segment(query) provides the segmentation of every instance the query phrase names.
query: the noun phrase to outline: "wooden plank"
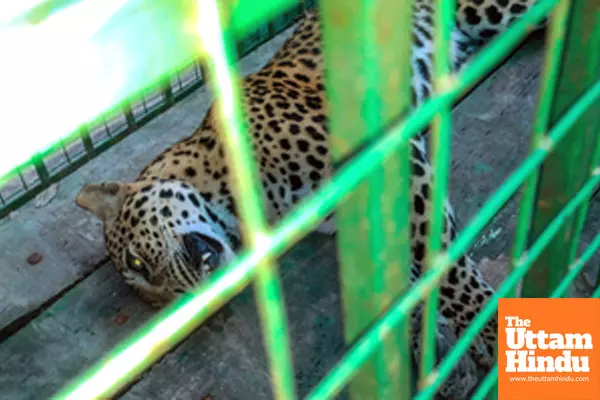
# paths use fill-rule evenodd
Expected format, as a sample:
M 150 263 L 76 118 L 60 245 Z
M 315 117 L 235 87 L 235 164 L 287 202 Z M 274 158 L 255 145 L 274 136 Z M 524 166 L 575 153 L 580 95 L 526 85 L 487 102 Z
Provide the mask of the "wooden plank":
M 149 318 L 154 313 L 126 287 L 111 265 L 107 264 L 94 273 L 24 328 L 0 345 L 0 383 L 3 398 L 34 399 L 47 398 L 69 380 L 91 365 Z M 270 398 L 270 385 L 260 331 L 260 326 L 251 289 L 248 289 L 198 330 L 174 352 L 163 358 L 148 374 L 149 378 L 136 385 L 124 398 L 138 399 L 157 398 L 173 399 L 198 398 L 209 392 L 219 399 Z M 308 390 L 333 364 L 342 350 L 342 342 L 340 319 L 335 311 L 337 309 L 335 248 L 333 239 L 316 234 L 309 237 L 288 253 L 281 262 L 281 269 L 299 384 Z
M 73 289 L 68 294 L 13 336 L 0 345 L 0 356 L 3 361 L 0 371 L 0 385 L 3 389 L 3 398 L 25 399 L 47 398 L 70 377 L 91 364 L 98 356 L 127 336 L 133 327 L 145 321 L 152 314 L 124 285 L 110 265 L 106 265 Z M 127 316 L 128 320 L 122 325 L 117 324 L 119 315 Z

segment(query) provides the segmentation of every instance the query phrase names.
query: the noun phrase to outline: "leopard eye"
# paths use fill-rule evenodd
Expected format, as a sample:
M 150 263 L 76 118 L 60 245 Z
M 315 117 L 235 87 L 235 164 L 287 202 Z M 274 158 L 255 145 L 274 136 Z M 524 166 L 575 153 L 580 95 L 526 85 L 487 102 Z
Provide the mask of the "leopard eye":
M 148 281 L 151 281 L 151 276 L 149 266 L 143 259 L 135 254 L 128 250 L 125 255 L 125 261 L 128 268 L 137 273 L 141 274 L 142 277 Z
M 141 258 L 134 254 L 130 251 L 126 251 L 126 262 L 128 267 L 135 270 L 143 270 L 145 265 L 145 263 Z

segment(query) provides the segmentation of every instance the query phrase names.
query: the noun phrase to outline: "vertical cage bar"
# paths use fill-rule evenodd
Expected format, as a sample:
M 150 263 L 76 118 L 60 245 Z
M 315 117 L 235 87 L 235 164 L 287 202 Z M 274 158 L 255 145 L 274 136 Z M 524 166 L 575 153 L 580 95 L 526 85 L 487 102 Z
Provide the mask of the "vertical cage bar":
M 85 124 L 84 126 L 82 126 L 78 134 L 82 141 L 85 151 L 87 159 L 91 159 L 95 152 L 95 149 L 93 143 L 91 139 L 89 130 Z
M 16 170 L 22 185 L 23 185 L 23 188 L 27 190 L 29 187 L 29 186 L 25 180 L 22 172 L 22 168 L 20 165 Z
M 592 241 L 577 260 L 570 266 L 569 272 L 562 281 L 552 293 L 551 297 L 560 297 L 564 296 L 571 284 L 582 270 L 585 265 L 598 250 L 600 247 L 600 234 L 597 234 Z
M 130 131 L 136 130 L 138 128 L 138 124 L 134 115 L 134 114 L 131 103 L 128 101 L 123 104 L 123 113 L 124 113 L 128 129 Z
M 141 112 L 142 116 L 141 114 L 142 119 L 146 114 L 148 114 L 149 107 L 147 103 L 148 103 L 147 99 L 145 94 L 141 94 L 141 104 L 143 111 Z
M 497 393 L 492 392 L 497 385 L 498 375 L 498 364 L 496 363 L 492 369 L 488 373 L 475 392 L 471 398 L 471 400 L 483 400 L 490 399 L 492 396 L 497 397 Z
M 600 188 L 600 185 L 590 196 L 590 201 L 583 203 L 579 211 L 578 210 L 575 232 L 577 236 L 576 243 L 578 243 L 584 226 L 587 215 L 587 211 L 590 205 L 590 202 Z M 600 139 L 597 139 L 595 153 L 592 164 L 590 168 L 590 172 L 592 176 L 600 174 Z M 580 270 L 583 269 L 583 264 L 581 264 L 581 258 L 575 260 L 578 246 L 574 245 L 569 260 L 569 275 L 572 274 L 573 270 L 577 269 L 578 265 Z M 600 269 L 598 269 L 597 274 L 596 286 L 600 286 Z M 564 294 L 569 294 L 565 292 L 568 288 L 564 288 Z M 598 128 L 600 135 L 600 122 Z M 600 25 L 600 16 L 598 22 Z M 590 245 L 587 247 L 591 247 L 591 243 Z
M 32 157 L 31 162 L 40 180 L 41 185 L 50 185 L 50 175 L 48 170 L 44 162 L 43 157 L 40 153 L 37 153 Z
M 65 144 L 65 140 L 62 138 L 60 138 L 58 142 L 62 151 L 64 154 L 68 164 L 70 165 L 72 162 L 71 156 L 69 154 Z
M 173 105 L 175 101 L 174 102 L 174 97 L 172 87 L 170 81 L 170 79 L 165 79 L 162 88 L 161 92 L 163 93 L 165 100 L 166 104 L 169 106 Z
M 435 259 L 443 251 L 442 244 L 442 237 L 444 228 L 445 206 L 448 184 L 448 175 L 450 160 L 452 117 L 450 105 L 441 109 L 432 122 L 431 151 L 431 160 L 434 171 L 433 182 L 431 214 L 429 226 L 427 249 L 426 269 L 431 268 Z M 453 26 L 456 5 L 454 0 L 436 0 L 434 40 L 434 95 L 443 95 L 451 78 L 450 49 L 451 31 Z M 439 295 L 439 288 L 437 287 L 430 292 L 425 301 L 423 328 L 423 340 L 420 379 L 420 386 L 423 385 L 434 366 L 436 358 L 436 335 Z
M 379 0 L 375 1 L 346 0 L 333 2 L 321 0 L 320 5 L 323 21 L 325 60 L 327 89 L 330 124 L 330 144 L 334 164 L 338 166 L 366 141 L 379 135 L 386 126 L 407 112 L 410 106 L 410 63 L 411 35 L 399 27 L 409 27 L 412 20 L 412 1 Z M 351 343 L 407 288 L 411 266 L 410 251 L 409 203 L 410 195 L 410 166 L 408 159 L 410 145 L 406 144 L 384 163 L 342 203 L 336 212 L 337 235 L 339 254 L 346 342 Z M 410 398 L 411 389 L 410 318 L 394 329 L 389 338 L 383 340 L 378 350 L 359 371 L 349 386 L 351 398 Z
M 230 9 L 223 13 L 222 4 L 216 0 L 198 0 L 198 20 L 197 29 L 206 61 L 208 73 L 215 84 L 216 98 L 225 134 L 226 151 L 232 170 L 232 182 L 236 200 L 236 207 L 240 216 L 242 234 L 246 245 L 258 249 L 264 247 L 268 238 L 264 199 L 257 168 L 257 163 L 254 157 L 242 110 L 242 94 L 236 66 L 235 44 L 231 36 L 231 21 L 222 15 L 229 15 Z M 258 264 L 256 279 L 257 303 L 261 320 L 275 399 L 295 400 L 294 375 L 281 284 L 273 257 L 269 256 Z
M 553 99 L 552 93 L 557 81 L 563 53 L 570 1 L 558 2 L 551 15 L 545 48 L 545 62 L 539 92 L 538 110 L 535 118 L 531 141 L 532 151 L 542 147 L 549 129 L 549 112 Z M 512 254 L 511 271 L 523 255 L 527 247 L 527 242 L 534 206 L 536 190 L 536 185 L 538 181 L 540 167 L 530 174 L 523 186 L 520 207 L 519 207 Z M 517 293 L 515 287 L 510 289 L 508 297 L 515 297 Z
M 423 400 L 432 398 L 437 388 L 450 373 L 461 355 L 467 350 L 474 336 L 481 330 L 487 321 L 498 309 L 498 299 L 504 297 L 509 290 L 518 284 L 519 280 L 528 272 L 530 267 L 556 236 L 567 219 L 571 217 L 577 210 L 590 196 L 594 188 L 600 181 L 600 174 L 591 177 L 578 192 L 557 215 L 549 224 L 516 267 L 515 271 L 502 282 L 493 296 L 492 301 L 488 301 L 471 323 L 464 331 L 461 336 L 439 366 L 433 380 L 429 386 L 413 400 Z
M 600 102 L 596 101 L 575 124 L 557 149 L 550 155 L 541 168 L 535 196 L 536 206 L 532 216 L 531 228 L 528 237 L 528 243 L 532 243 L 572 197 L 581 187 L 588 177 L 595 153 L 595 146 L 598 140 L 598 130 L 600 122 Z M 600 78 L 600 13 L 600 2 L 579 0 L 571 2 L 565 40 L 562 53 L 562 64 L 556 78 L 556 86 L 548 89 L 551 93 L 541 93 L 541 97 L 553 94 L 551 104 L 540 110 L 542 120 L 540 124 L 545 122 L 547 126 L 552 126 L 572 105 L 578 98 Z M 530 272 L 523 280 L 523 297 L 547 297 L 560 282 L 575 253 L 578 242 L 580 224 L 578 215 L 586 210 L 583 206 L 576 214 L 569 218 L 551 244 L 534 263 Z M 547 146 L 545 136 L 538 145 Z

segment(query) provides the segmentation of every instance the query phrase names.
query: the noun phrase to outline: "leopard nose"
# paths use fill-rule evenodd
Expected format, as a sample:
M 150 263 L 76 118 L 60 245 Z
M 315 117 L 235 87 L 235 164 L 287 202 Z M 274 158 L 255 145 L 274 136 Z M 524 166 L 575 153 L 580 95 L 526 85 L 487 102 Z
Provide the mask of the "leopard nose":
M 183 234 L 182 240 L 189 263 L 199 269 L 208 269 L 209 271 L 219 267 L 219 262 L 224 249 L 219 241 L 211 237 L 195 232 Z

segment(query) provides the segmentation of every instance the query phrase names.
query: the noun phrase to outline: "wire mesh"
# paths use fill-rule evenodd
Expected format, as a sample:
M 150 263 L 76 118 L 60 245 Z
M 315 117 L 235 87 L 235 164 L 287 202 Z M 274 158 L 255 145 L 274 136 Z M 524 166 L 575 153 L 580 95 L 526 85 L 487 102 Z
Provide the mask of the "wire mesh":
M 546 1 L 533 8 L 526 17 L 506 32 L 504 40 L 497 40 L 454 80 L 446 80 L 445 90 L 423 106 L 357 155 L 350 165 L 340 168 L 335 178 L 293 212 L 270 234 L 264 230 L 264 222 L 258 217 L 261 206 L 255 198 L 246 212 L 258 227 L 260 240 L 251 237 L 256 232 L 245 233 L 251 238 L 248 242 L 251 250 L 231 266 L 211 279 L 211 283 L 200 288 L 194 297 L 163 314 L 166 319 L 154 323 L 154 333 L 170 319 L 171 334 L 191 323 L 195 315 L 197 324 L 213 310 L 250 282 L 256 271 L 255 267 L 265 260 L 274 258 L 315 225 L 339 203 L 343 195 L 354 188 L 377 169 L 378 165 L 411 137 L 421 130 L 443 109 L 449 107 L 458 95 L 489 68 L 525 34 L 529 25 L 541 20 L 556 2 Z M 387 312 L 365 333 L 360 337 L 342 360 L 310 394 L 308 398 L 327 398 L 338 392 L 352 378 L 398 324 L 405 319 L 415 305 L 434 289 L 453 261 L 459 258 L 490 219 L 544 161 L 559 141 L 600 93 L 600 82 L 589 91 L 567 112 L 550 132 L 544 146 L 536 146 L 526 161 L 489 200 L 483 208 L 479 217 L 471 222 L 447 251 L 439 254 L 430 267 L 411 291 L 393 304 Z M 518 262 L 514 272 L 503 284 L 494 299 L 509 292 L 556 233 L 562 223 L 590 194 L 599 179 L 596 175 L 547 228 L 528 252 L 526 257 Z M 483 310 L 448 356 L 436 369 L 427 381 L 428 385 L 420 394 L 420 398 L 429 398 L 450 371 L 457 360 L 469 345 L 472 338 L 495 311 L 497 305 L 492 300 Z M 289 377 L 290 371 L 288 355 L 283 351 L 283 360 L 277 362 L 271 353 L 271 366 L 282 365 L 275 391 L 280 396 L 291 390 L 293 378 Z M 151 329 L 129 350 L 144 341 L 162 345 L 159 352 L 166 351 L 175 341 L 172 335 L 154 336 Z M 125 349 L 81 386 L 109 372 L 109 366 L 124 359 Z M 121 370 L 122 374 L 132 373 L 142 363 L 153 361 L 147 357 L 128 362 L 130 370 Z M 244 179 L 238 179 L 238 185 L 248 185 L 248 193 L 253 193 L 253 177 L 249 175 Z M 247 154 L 238 148 L 238 154 L 246 166 L 251 165 Z M 113 375 L 113 379 L 103 381 L 106 386 L 117 383 L 123 375 Z M 177 314 L 188 314 L 189 318 L 176 324 L 174 319 Z M 284 323 L 282 317 L 277 317 L 280 328 Z M 233 133 L 238 128 L 233 118 Z M 272 334 L 274 324 L 267 330 Z M 252 168 L 248 168 L 245 173 L 251 173 Z M 234 141 L 229 137 L 228 144 Z M 219 287 L 224 290 L 219 294 Z M 272 343 L 267 347 L 273 349 Z
M 282 399 L 295 399 L 294 381 L 281 288 L 274 260 L 338 208 L 342 240 L 357 239 L 347 235 L 353 219 L 343 211 L 354 213 L 360 209 L 348 197 L 371 199 L 367 218 L 372 226 L 380 226 L 382 215 L 376 212 L 370 195 L 385 192 L 382 184 L 386 178 L 385 163 L 395 159 L 399 163 L 408 161 L 407 142 L 433 121 L 434 207 L 428 241 L 428 268 L 411 289 L 401 296 L 399 288 L 387 288 L 392 295 L 384 300 L 373 300 L 376 312 L 366 310 L 347 332 L 352 345 L 344 357 L 309 394 L 310 399 L 331 398 L 362 372 L 368 371 L 360 380 L 375 382 L 378 393 L 400 393 L 397 384 L 388 379 L 384 388 L 381 378 L 403 379 L 394 363 L 406 357 L 387 358 L 380 354 L 383 346 L 397 346 L 398 354 L 406 354 L 401 344 L 386 340 L 398 334 L 398 327 L 405 324 L 415 306 L 423 301 L 427 303 L 420 391 L 416 399 L 431 398 L 490 317 L 496 312 L 499 297 L 514 296 L 514 287 L 528 272 L 570 218 L 578 214 L 577 227 L 581 225 L 583 206 L 600 182 L 600 144 L 593 147 L 594 160 L 581 169 L 582 184 L 548 222 L 530 246 L 527 225 L 534 215 L 535 185 L 539 185 L 539 169 L 568 139 L 568 135 L 592 106 L 600 104 L 600 79 L 596 79 L 551 125 L 550 109 L 555 94 L 541 97 L 530 154 L 488 200 L 447 249 L 441 247 L 443 201 L 446 195 L 449 161 L 450 109 L 454 101 L 519 43 L 526 33 L 559 3 L 553 15 L 547 50 L 544 87 L 553 88 L 561 78 L 559 67 L 571 4 L 593 6 L 593 1 L 575 1 L 542 0 L 488 46 L 460 73 L 451 76 L 447 51 L 454 3 L 441 0 L 437 1 L 434 97 L 380 134 L 376 130 L 388 122 L 375 112 L 367 118 L 365 129 L 354 136 L 348 134 L 349 147 L 332 149 L 338 161 L 361 146 L 351 160 L 338 168 L 334 177 L 310 197 L 305 199 L 272 229 L 268 228 L 264 214 L 264 203 L 252 151 L 245 140 L 246 130 L 241 114 L 232 38 L 239 27 L 254 24 L 265 15 L 273 15 L 285 2 L 240 2 L 232 18 L 243 19 L 236 25 L 230 25 L 221 1 L 199 0 L 201 11 L 197 27 L 202 41 L 210 79 L 215 82 L 221 115 L 225 125 L 227 151 L 235 179 L 236 200 L 242 217 L 244 238 L 247 248 L 231 265 L 215 273 L 191 295 L 186 296 L 160 313 L 145 327 L 85 374 L 58 394 L 57 398 L 96 398 L 112 395 L 186 336 L 193 329 L 246 286 L 255 283 L 275 396 Z M 434 366 L 434 333 L 438 284 L 453 263 L 463 255 L 492 218 L 524 184 L 525 188 L 513 254 L 513 269 L 439 366 Z M 359 38 L 372 56 L 366 79 L 377 89 L 386 70 L 377 61 L 378 54 L 366 16 L 384 17 L 373 3 L 357 1 L 353 5 L 364 11 L 349 25 L 365 36 Z M 336 51 L 351 50 L 340 45 L 349 29 L 330 24 L 334 6 L 323 1 L 326 36 L 325 50 L 331 66 L 337 59 Z M 569 270 L 550 295 L 554 297 L 562 296 L 572 281 L 600 246 L 599 234 L 583 253 L 570 263 Z M 124 106 L 125 134 L 140 126 L 164 105 L 147 106 L 142 97 L 140 114 L 136 115 L 136 105 Z M 381 271 L 391 266 L 387 259 L 379 263 L 371 250 L 381 250 L 369 243 L 353 253 L 351 249 L 342 247 L 342 254 L 366 256 L 371 280 L 381 279 Z M 158 103 L 171 104 L 185 91 L 182 79 L 177 76 L 177 89 L 171 80 L 167 89 L 161 85 Z M 357 99 L 341 97 L 332 103 L 332 135 L 343 137 L 353 130 L 341 133 L 342 99 L 351 103 Z M 473 397 L 484 398 L 493 389 L 497 379 L 496 364 Z M 87 158 L 108 140 L 96 145 L 94 129 L 82 129 Z M 33 164 L 42 186 L 54 178 L 38 156 Z M 344 94 L 343 79 L 335 76 L 328 88 L 328 95 Z M 191 88 L 207 76 L 194 65 Z M 401 5 L 386 17 L 408 15 L 409 3 Z M 408 195 L 401 190 L 387 192 L 384 201 Z M 380 364 L 371 372 L 364 368 L 375 355 Z M 110 135 L 110 127 L 104 123 L 96 136 Z M 349 273 L 352 260 L 341 261 L 343 274 Z M 406 212 L 392 215 L 408 227 Z M 399 96 L 394 111 L 404 107 L 403 96 Z M 385 115 L 388 109 L 371 105 L 372 110 Z M 388 238 L 373 228 L 367 235 L 380 235 L 377 239 Z M 398 37 L 391 37 L 391 44 L 407 44 Z M 365 59 L 350 59 L 362 68 Z M 354 295 L 350 289 L 345 297 L 352 302 Z M 397 242 L 393 248 L 402 251 L 403 243 Z M 600 297 L 600 287 L 592 295 Z M 27 186 L 20 172 L 21 184 Z
M 85 129 L 81 128 L 75 132 L 57 140 L 57 145 L 19 166 L 21 170 L 28 170 L 27 180 L 37 182 L 37 185 L 26 185 L 16 168 L 0 178 L 0 219 L 22 206 L 42 191 L 79 168 L 88 161 L 97 156 L 184 98 L 200 87 L 205 83 L 199 61 L 176 70 L 172 76 L 157 84 L 149 82 L 151 89 L 139 99 L 139 104 L 124 103 L 107 114 L 98 116 L 96 120 L 88 123 Z M 277 18 L 266 6 L 261 11 L 266 11 L 266 23 L 257 27 L 253 25 L 256 17 L 249 22 L 242 18 L 244 24 L 235 28 L 244 34 L 237 37 L 251 36 L 250 40 L 245 38 L 238 40 L 239 57 L 243 57 L 265 42 L 289 27 L 303 10 L 314 6 L 314 0 L 300 1 L 298 7 Z M 57 2 L 51 5 L 44 4 L 29 11 L 28 15 L 43 19 L 52 13 L 68 7 L 73 2 L 69 1 L 64 4 Z M 254 33 L 246 36 L 244 29 L 252 29 Z M 261 12 L 260 8 L 252 11 L 251 16 Z
M 239 76 L 235 63 L 233 46 L 229 36 L 231 29 L 218 2 L 211 0 L 198 0 L 199 14 L 197 27 L 201 41 L 202 51 L 206 52 L 208 73 L 215 86 L 219 113 L 225 132 L 226 155 L 233 173 L 233 187 L 241 225 L 242 237 L 247 246 L 257 248 L 262 246 L 266 237 L 268 227 L 263 194 L 258 168 L 250 142 L 246 140 L 248 135 L 242 110 Z M 257 295 L 257 303 L 261 319 L 275 399 L 295 399 L 294 379 L 287 325 L 280 279 L 272 257 L 266 256 L 256 267 L 255 287 Z
M 552 127 L 567 111 L 600 77 L 600 62 L 597 53 L 591 49 L 600 48 L 600 29 L 597 12 L 598 3 L 590 1 L 571 1 L 561 5 L 559 11 L 566 8 L 565 17 L 557 15 L 559 25 L 567 24 L 568 28 L 562 42 L 558 41 L 558 49 L 548 49 L 560 54 L 560 64 L 556 66 L 546 66 L 547 69 L 558 69 L 557 73 L 551 70 L 547 75 L 559 74 L 559 78 L 555 82 L 550 76 L 550 82 L 546 85 L 544 94 L 554 100 L 542 100 L 538 114 L 542 121 L 538 129 Z M 598 103 L 593 101 L 589 110 L 581 114 L 562 141 L 562 145 L 556 148 L 543 165 L 536 184 L 534 200 L 538 205 L 531 217 L 526 240 L 530 245 L 586 181 L 592 163 L 597 142 L 600 120 L 596 108 Z M 552 244 L 536 261 L 523 283 L 523 297 L 547 297 L 567 272 L 567 268 L 574 258 L 587 209 L 587 201 L 576 214 L 566 222 Z M 547 138 L 542 133 L 537 138 L 540 146 Z

